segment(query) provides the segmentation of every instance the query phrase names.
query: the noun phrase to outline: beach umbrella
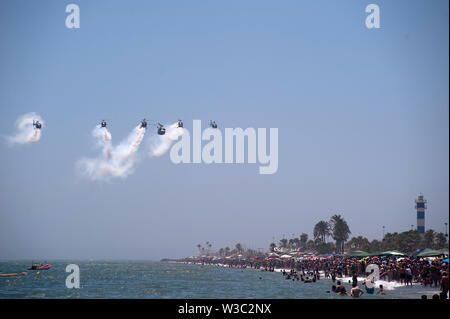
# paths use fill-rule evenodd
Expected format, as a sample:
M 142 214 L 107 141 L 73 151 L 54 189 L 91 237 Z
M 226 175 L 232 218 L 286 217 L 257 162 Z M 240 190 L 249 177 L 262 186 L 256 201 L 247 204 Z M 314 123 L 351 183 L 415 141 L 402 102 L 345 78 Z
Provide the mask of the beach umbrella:
M 292 256 L 286 254 L 284 255 L 283 255 L 279 258 L 284 258 L 282 259 L 288 258 L 292 258 Z
M 358 251 L 360 252 L 355 252 L 348 257 L 368 257 L 370 254 L 366 252 L 362 251 Z
M 440 251 L 436 250 L 428 249 L 423 250 L 423 251 L 416 255 L 416 257 L 433 257 L 443 255 L 444 253 Z
M 393 250 L 391 251 L 386 251 L 381 253 L 381 256 L 399 256 L 404 257 L 408 255 L 406 254 L 405 254 L 399 251 Z
M 373 252 L 368 255 L 372 257 L 373 256 L 381 256 L 382 253 L 377 251 L 378 252 Z
M 449 258 L 446 259 L 442 261 L 445 262 L 449 263 L 447 262 L 449 262 Z

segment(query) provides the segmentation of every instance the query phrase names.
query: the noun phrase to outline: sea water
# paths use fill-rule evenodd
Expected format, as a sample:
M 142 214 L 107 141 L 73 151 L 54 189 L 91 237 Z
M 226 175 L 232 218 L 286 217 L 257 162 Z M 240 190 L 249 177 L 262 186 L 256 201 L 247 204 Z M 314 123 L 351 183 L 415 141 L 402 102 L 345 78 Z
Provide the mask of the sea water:
M 265 272 L 253 269 L 242 269 L 205 265 L 143 261 L 45 261 L 52 264 L 51 268 L 47 270 L 36 271 L 26 270 L 31 265 L 30 261 L 5 261 L 0 263 L 0 273 L 14 273 L 27 272 L 26 276 L 10 277 L 0 277 L 0 298 L 149 298 L 218 298 L 222 299 L 233 298 L 280 298 L 319 299 L 338 298 L 343 299 L 351 297 L 339 296 L 330 292 L 332 284 L 331 280 L 323 278 L 314 283 L 304 283 L 300 281 L 286 280 L 280 272 Z M 386 295 L 373 295 L 365 294 L 360 298 L 377 298 L 390 299 L 409 298 L 420 299 L 421 295 L 426 294 L 429 298 L 434 294 L 440 292 L 438 288 L 424 287 L 418 284 L 408 287 L 395 283 L 379 282 L 388 289 Z M 67 289 L 66 284 L 66 279 L 70 274 L 65 271 L 68 264 L 78 264 L 80 271 L 80 288 Z M 340 279 L 349 292 L 351 288 L 350 277 Z

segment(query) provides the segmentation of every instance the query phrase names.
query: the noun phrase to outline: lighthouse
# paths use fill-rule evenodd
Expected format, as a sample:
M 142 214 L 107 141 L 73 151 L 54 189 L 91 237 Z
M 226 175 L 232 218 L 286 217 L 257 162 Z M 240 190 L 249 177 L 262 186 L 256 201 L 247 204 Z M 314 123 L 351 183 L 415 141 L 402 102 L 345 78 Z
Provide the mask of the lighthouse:
M 427 201 L 426 201 L 421 193 L 418 195 L 418 199 L 415 200 L 416 206 L 415 206 L 417 213 L 417 230 L 419 234 L 423 235 L 425 231 L 425 213 L 426 205 Z

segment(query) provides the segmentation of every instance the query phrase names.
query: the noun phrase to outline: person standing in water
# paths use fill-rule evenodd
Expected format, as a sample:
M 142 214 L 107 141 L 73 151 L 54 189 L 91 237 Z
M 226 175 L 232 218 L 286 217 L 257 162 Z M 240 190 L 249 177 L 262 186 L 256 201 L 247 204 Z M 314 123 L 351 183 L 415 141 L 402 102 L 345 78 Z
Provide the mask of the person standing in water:
M 447 272 L 443 272 L 441 282 L 441 287 L 442 293 L 444 293 L 446 297 L 449 290 L 449 275 L 448 277 Z
M 405 282 L 407 286 L 409 283 L 411 287 L 412 285 L 412 283 L 413 277 L 411 268 L 408 266 L 406 269 L 406 277 Z
M 386 292 L 383 286 L 384 285 L 380 285 L 379 287 L 380 289 L 377 293 L 377 294 L 386 295 Z
M 347 296 L 349 295 L 346 290 L 345 285 L 344 287 L 341 283 L 341 281 L 337 281 L 337 284 L 335 292 L 340 295 Z
M 361 289 L 360 289 L 358 285 L 354 283 L 352 286 L 353 288 L 351 290 L 350 295 L 354 298 L 358 298 L 364 294 L 364 291 Z
M 375 287 L 373 286 L 371 288 L 367 287 L 366 282 L 367 281 L 363 281 L 363 285 L 365 288 L 367 293 L 370 294 L 374 294 L 375 290 Z M 374 280 L 372 279 L 371 281 L 372 285 L 374 284 Z
M 357 276 L 356 272 L 353 272 L 352 277 L 352 284 L 358 285 L 357 284 Z

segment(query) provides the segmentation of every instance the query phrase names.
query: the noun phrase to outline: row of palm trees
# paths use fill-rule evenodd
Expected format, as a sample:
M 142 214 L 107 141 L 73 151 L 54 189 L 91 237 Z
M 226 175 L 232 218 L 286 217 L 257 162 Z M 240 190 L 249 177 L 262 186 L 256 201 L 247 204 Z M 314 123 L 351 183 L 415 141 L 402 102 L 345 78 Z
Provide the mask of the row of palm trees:
M 229 247 L 221 248 L 218 250 L 218 254 L 220 257 L 224 257 L 235 254 L 241 254 L 245 252 L 249 252 L 248 251 L 247 249 L 246 251 L 241 243 L 236 243 L 234 250 Z M 205 244 L 205 248 L 200 244 L 196 245 L 199 251 L 199 255 L 211 253 L 211 249 L 212 245 L 208 240 Z M 252 253 L 254 252 L 250 250 L 251 254 Z
M 284 238 L 279 241 L 279 247 L 284 248 L 296 249 L 313 250 L 323 253 L 334 251 L 343 251 L 345 242 L 351 232 L 346 222 L 341 215 L 336 214 L 331 217 L 329 222 L 324 221 L 320 221 L 315 225 L 313 233 L 314 235 L 314 240 L 308 240 L 308 234 L 303 233 L 297 238 L 286 239 Z M 235 254 L 253 254 L 257 252 L 250 249 L 244 249 L 241 243 L 236 243 L 234 250 L 229 247 L 221 248 L 217 251 L 219 256 L 223 257 Z M 200 244 L 197 245 L 200 255 L 209 253 L 213 244 L 207 241 L 204 247 Z M 331 236 L 336 241 L 336 245 L 327 242 L 327 238 Z M 270 251 L 274 251 L 277 246 L 273 241 L 269 246 Z
M 439 250 L 437 249 L 448 248 L 448 243 L 446 235 L 443 233 L 438 233 L 431 229 L 425 232 L 423 236 L 416 230 L 411 230 L 399 233 L 396 232 L 392 233 L 387 233 L 381 241 L 375 239 L 375 240 L 370 241 L 366 238 L 362 236 L 354 237 L 346 243 L 346 248 L 349 250 L 360 250 L 368 252 L 395 250 L 410 254 L 414 253 L 418 249 L 429 248 Z
M 205 247 L 201 247 L 203 246 L 200 244 L 197 245 L 198 251 L 199 249 L 199 254 L 207 252 L 205 251 L 207 250 L 211 250 L 212 245 L 208 240 L 205 244 Z
M 329 253 L 342 253 L 346 250 L 349 251 L 360 250 L 370 252 L 393 250 L 398 250 L 407 253 L 412 253 L 418 249 L 428 248 L 437 249 L 448 248 L 448 237 L 442 233 L 438 233 L 433 230 L 427 230 L 422 237 L 417 230 L 412 230 L 399 233 L 387 233 L 381 241 L 375 239 L 371 241 L 362 236 L 354 237 L 348 240 L 351 231 L 346 221 L 341 215 L 335 214 L 327 221 L 322 220 L 316 223 L 313 229 L 313 235 L 314 239 L 308 239 L 308 235 L 304 232 L 297 238 L 288 239 L 284 238 L 279 241 L 278 247 L 282 248 L 297 249 L 312 251 L 322 254 Z M 227 247 L 219 249 L 218 255 L 222 257 L 237 254 L 254 254 L 257 252 L 250 249 L 246 250 L 241 243 L 237 243 L 234 249 Z M 212 246 L 211 242 L 206 242 L 206 247 L 198 244 L 199 254 L 204 254 L 210 251 Z M 274 251 L 277 246 L 273 241 L 269 246 L 270 251 Z M 327 242 L 330 237 L 335 241 L 333 242 Z
M 338 253 L 344 253 L 344 245 L 348 238 L 351 233 L 350 228 L 344 218 L 340 215 L 334 214 L 328 222 L 323 220 L 319 221 L 314 227 L 313 233 L 314 239 L 314 245 L 320 250 L 326 252 L 332 252 L 328 250 L 334 246 L 327 242 L 327 238 L 330 237 L 334 239 L 335 243 L 334 247 L 334 251 Z
M 285 239 L 280 240 L 279 247 L 294 249 L 298 248 L 319 253 L 343 253 L 344 249 L 348 251 L 362 250 L 368 252 L 373 252 L 395 250 L 410 254 L 414 253 L 418 249 L 430 248 L 438 250 L 438 249 L 449 248 L 448 236 L 441 232 L 438 233 L 431 229 L 426 231 L 422 237 L 417 230 L 412 230 L 399 233 L 387 233 L 381 241 L 376 239 L 369 241 L 366 237 L 360 236 L 354 237 L 349 240 L 350 230 L 345 220 L 339 215 L 333 215 L 329 221 L 319 221 L 314 227 L 313 232 L 314 240 L 307 240 L 307 234 L 303 233 L 301 239 L 295 238 L 289 240 Z M 269 250 L 274 251 L 276 244 L 271 242 Z M 326 242 L 329 237 L 333 238 L 334 242 Z
M 331 217 L 329 221 L 320 221 L 314 226 L 313 233 L 314 239 L 308 240 L 308 236 L 306 233 L 302 233 L 298 238 L 284 239 L 286 238 L 281 239 L 278 246 L 281 248 L 298 249 L 322 251 L 328 250 L 324 248 L 333 246 L 333 250 L 340 252 L 344 251 L 344 244 L 351 233 L 348 224 L 341 215 L 336 214 Z M 335 240 L 335 245 L 331 245 L 331 243 L 327 243 L 327 238 L 331 237 Z M 274 251 L 275 247 L 277 247 L 276 243 L 272 242 L 269 247 L 271 251 Z
M 299 238 L 295 238 L 287 239 L 284 238 L 280 240 L 278 246 L 281 248 L 298 249 L 302 249 L 307 247 L 308 237 L 307 233 L 302 233 Z M 271 251 L 275 251 L 273 250 L 277 247 L 276 243 L 272 242 L 269 247 Z

